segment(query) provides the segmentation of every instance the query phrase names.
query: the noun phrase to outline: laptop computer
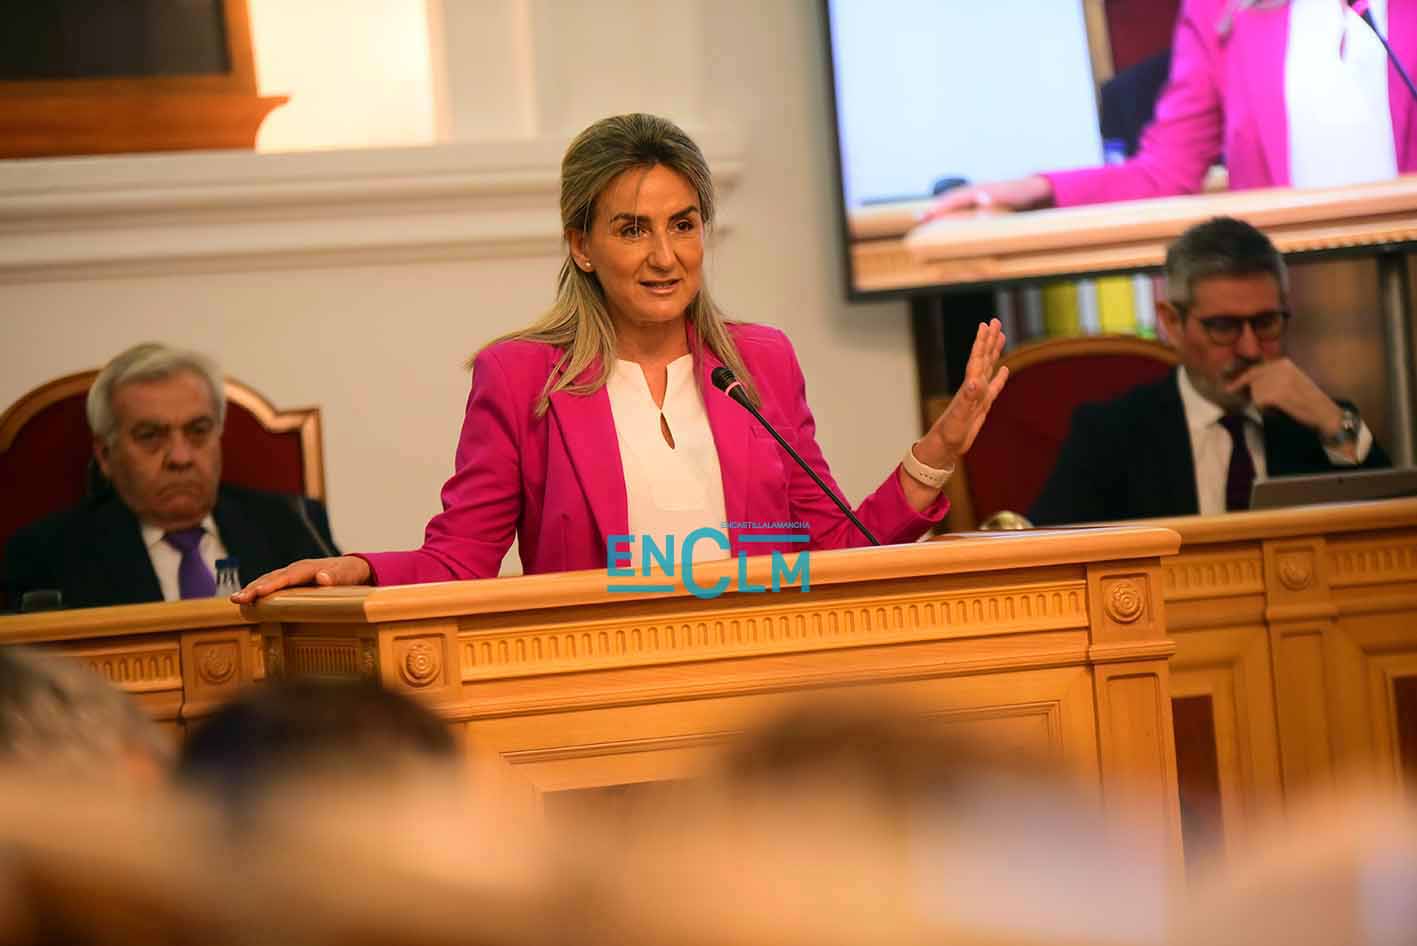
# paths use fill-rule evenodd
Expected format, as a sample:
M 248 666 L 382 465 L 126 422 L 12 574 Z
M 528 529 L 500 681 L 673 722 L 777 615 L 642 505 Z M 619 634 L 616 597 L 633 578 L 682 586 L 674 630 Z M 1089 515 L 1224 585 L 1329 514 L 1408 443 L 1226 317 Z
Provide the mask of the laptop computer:
M 1253 482 L 1250 509 L 1255 510 L 1324 503 L 1375 500 L 1417 495 L 1417 468 L 1358 470 L 1321 474 L 1276 477 Z

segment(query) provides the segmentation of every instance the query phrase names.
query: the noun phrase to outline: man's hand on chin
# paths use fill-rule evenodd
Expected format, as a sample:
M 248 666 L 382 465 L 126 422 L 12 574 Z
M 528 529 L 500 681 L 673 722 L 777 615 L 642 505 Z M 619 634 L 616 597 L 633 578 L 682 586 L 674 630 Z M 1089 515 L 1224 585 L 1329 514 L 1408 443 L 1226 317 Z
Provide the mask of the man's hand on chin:
M 1243 393 L 1247 388 L 1251 402 L 1261 410 L 1273 409 L 1281 411 L 1296 421 L 1314 430 L 1325 440 L 1335 437 L 1342 427 L 1342 408 L 1335 402 L 1304 372 L 1290 358 L 1282 357 L 1254 365 L 1229 382 L 1226 389 L 1233 394 Z M 1343 447 L 1344 452 L 1356 455 L 1356 446 L 1350 443 Z

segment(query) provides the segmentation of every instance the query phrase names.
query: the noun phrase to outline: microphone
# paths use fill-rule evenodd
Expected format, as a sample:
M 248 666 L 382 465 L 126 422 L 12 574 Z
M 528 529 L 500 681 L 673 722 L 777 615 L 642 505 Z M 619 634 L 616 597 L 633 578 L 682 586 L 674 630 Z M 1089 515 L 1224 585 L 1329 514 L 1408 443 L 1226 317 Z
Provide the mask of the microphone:
M 316 547 L 327 557 L 337 557 L 337 553 L 324 538 L 311 520 L 307 510 L 306 499 L 303 495 L 290 495 L 287 500 L 303 526 L 307 534 L 314 542 Z
M 1417 88 L 1389 43 L 1378 28 L 1369 8 L 1369 0 L 1347 0 L 1348 5 L 1370 28 L 1385 50 L 1395 70 L 1403 81 L 1414 99 L 1417 99 Z
M 714 386 L 749 411 L 824 493 L 874 546 L 882 545 L 844 502 L 826 484 L 819 476 L 762 415 L 752 403 L 742 383 L 729 368 L 722 366 L 714 369 L 710 377 Z

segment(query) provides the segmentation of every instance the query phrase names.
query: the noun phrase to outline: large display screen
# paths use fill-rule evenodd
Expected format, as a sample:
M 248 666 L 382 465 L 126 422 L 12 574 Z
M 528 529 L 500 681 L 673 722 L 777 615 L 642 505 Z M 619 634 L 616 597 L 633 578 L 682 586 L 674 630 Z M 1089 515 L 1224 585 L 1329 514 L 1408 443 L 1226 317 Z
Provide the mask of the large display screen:
M 982 267 L 923 265 L 920 247 L 945 229 L 918 217 L 940 197 L 1075 169 L 1106 169 L 1108 185 L 1072 187 L 1056 200 L 1071 207 L 1120 207 L 1140 198 L 1171 200 L 1157 211 L 1178 220 L 1175 199 L 1200 201 L 1232 189 L 1250 196 L 1293 184 L 1330 193 L 1337 187 L 1395 178 L 1403 164 L 1417 161 L 1406 140 L 1417 127 L 1417 105 L 1399 80 L 1378 34 L 1389 35 L 1398 59 L 1417 60 L 1417 19 L 1408 26 L 1402 4 L 1372 2 L 1376 31 L 1343 4 L 1289 0 L 994 0 L 825 0 L 843 227 L 848 253 L 848 292 L 856 298 L 942 286 L 994 282 Z M 949 238 L 966 245 L 973 234 L 994 239 L 1001 231 L 999 210 L 1009 210 L 1008 233 L 1026 237 L 1032 217 L 1046 240 L 1057 241 L 1071 219 L 1052 209 L 1052 177 L 1042 207 L 963 207 L 946 216 Z M 1319 212 L 1343 220 L 1353 209 L 1332 197 L 1312 200 Z M 1386 21 L 1389 4 L 1399 17 L 1391 30 Z M 1093 213 L 1087 239 L 1095 238 L 1099 217 Z M 1014 269 L 1004 278 L 1028 278 L 1028 272 Z M 1124 172 L 1146 167 L 1145 179 Z

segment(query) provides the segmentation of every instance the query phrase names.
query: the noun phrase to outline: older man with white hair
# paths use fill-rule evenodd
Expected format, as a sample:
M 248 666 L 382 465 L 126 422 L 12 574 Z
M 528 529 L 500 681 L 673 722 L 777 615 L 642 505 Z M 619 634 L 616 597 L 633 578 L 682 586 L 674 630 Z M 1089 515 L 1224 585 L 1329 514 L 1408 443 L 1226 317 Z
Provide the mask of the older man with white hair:
M 64 607 L 87 607 L 213 596 L 216 588 L 215 565 L 220 559 L 235 559 L 240 579 L 253 578 L 297 559 L 334 554 L 325 511 L 319 503 L 302 498 L 255 491 L 220 483 L 222 460 L 221 433 L 225 415 L 224 384 L 213 362 L 201 355 L 156 344 L 141 344 L 121 353 L 104 367 L 89 392 L 87 406 L 95 459 L 112 488 L 98 489 L 75 507 L 27 526 L 12 537 L 4 558 L 3 588 L 11 607 L 19 606 L 26 591 L 57 591 Z

